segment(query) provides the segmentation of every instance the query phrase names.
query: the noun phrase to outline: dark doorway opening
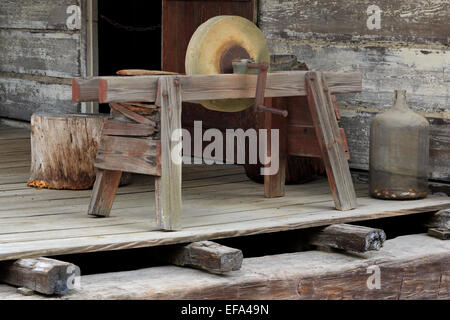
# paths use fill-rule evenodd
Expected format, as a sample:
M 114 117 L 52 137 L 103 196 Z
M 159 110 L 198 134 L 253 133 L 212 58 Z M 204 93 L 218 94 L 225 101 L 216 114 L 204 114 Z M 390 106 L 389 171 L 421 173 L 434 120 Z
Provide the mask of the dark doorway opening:
M 98 60 L 99 76 L 105 76 L 114 75 L 118 70 L 125 69 L 136 69 L 161 70 L 161 34 L 162 12 L 162 1 L 153 1 L 131 0 L 124 1 L 116 0 L 109 0 L 107 1 L 98 1 Z M 106 105 L 100 105 L 100 112 L 109 112 L 109 107 Z

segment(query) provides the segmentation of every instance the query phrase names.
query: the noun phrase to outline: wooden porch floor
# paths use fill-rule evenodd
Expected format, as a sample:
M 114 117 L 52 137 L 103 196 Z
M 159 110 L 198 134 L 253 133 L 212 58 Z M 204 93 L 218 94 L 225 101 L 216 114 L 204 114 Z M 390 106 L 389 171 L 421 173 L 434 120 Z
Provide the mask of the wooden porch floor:
M 0 261 L 28 257 L 144 247 L 273 232 L 417 213 L 450 208 L 450 198 L 431 196 L 425 200 L 411 201 L 385 201 L 372 199 L 367 196 L 367 184 L 356 184 L 359 205 L 356 210 L 341 212 L 335 210 L 326 179 L 302 185 L 287 186 L 287 196 L 283 198 L 265 199 L 262 185 L 248 181 L 241 166 L 185 166 L 183 170 L 183 231 L 165 232 L 156 229 L 154 221 L 154 196 L 153 177 L 137 176 L 132 184 L 119 189 L 110 218 L 97 218 L 86 216 L 91 191 L 70 191 L 38 190 L 27 187 L 30 153 L 29 131 L 0 125 Z

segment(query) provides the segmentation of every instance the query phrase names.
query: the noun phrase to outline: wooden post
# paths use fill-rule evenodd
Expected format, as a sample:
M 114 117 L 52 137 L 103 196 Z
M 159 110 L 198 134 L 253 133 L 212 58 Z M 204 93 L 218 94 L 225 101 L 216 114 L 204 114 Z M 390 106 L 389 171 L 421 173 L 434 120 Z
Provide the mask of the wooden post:
M 174 76 L 164 76 L 159 79 L 158 85 L 157 100 L 156 104 L 161 107 L 161 177 L 156 179 L 155 185 L 156 189 L 156 213 L 157 223 L 159 227 L 165 230 L 179 230 L 181 226 L 182 200 L 181 190 L 182 176 L 181 149 L 174 149 L 177 145 L 181 144 L 181 123 L 182 101 L 182 93 L 178 77 Z M 179 158 L 174 152 L 179 152 Z M 177 136 L 173 135 L 175 131 Z
M 273 114 L 269 112 L 265 112 L 265 127 L 267 130 L 267 140 L 266 147 L 268 156 L 272 158 L 272 149 L 271 130 L 275 129 L 279 130 L 279 149 L 279 171 L 274 175 L 264 175 L 265 193 L 265 197 L 269 198 L 282 197 L 285 195 L 286 170 L 287 162 L 287 138 L 288 134 L 287 129 L 287 118 L 280 115 Z M 284 98 L 266 98 L 266 102 L 265 105 L 271 107 L 282 110 L 287 110 L 287 105 L 282 103 L 286 101 Z M 267 166 L 271 166 L 270 162 Z
M 356 208 L 356 196 L 345 152 L 343 140 L 339 129 L 329 88 L 321 72 L 308 72 L 306 75 L 306 87 L 308 102 L 313 121 L 326 170 L 330 186 L 337 209 L 343 211 L 350 210 Z
M 97 174 L 92 193 L 88 210 L 88 214 L 98 216 L 105 217 L 109 216 L 120 180 L 122 173 L 121 171 L 113 171 L 98 169 Z
M 22 259 L 10 262 L 0 262 L 0 281 L 14 286 L 23 287 L 47 295 L 60 294 L 64 294 L 73 289 L 75 278 L 81 274 L 78 274 L 80 269 L 73 264 L 52 259 L 44 258 L 39 258 L 35 259 Z

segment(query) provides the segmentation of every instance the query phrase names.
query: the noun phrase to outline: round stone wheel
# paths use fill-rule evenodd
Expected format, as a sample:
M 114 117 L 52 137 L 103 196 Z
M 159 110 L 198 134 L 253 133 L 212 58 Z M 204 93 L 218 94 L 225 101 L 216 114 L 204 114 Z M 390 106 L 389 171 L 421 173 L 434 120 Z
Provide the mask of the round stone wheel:
M 78 190 L 91 189 L 95 181 L 96 175 L 94 163 L 104 123 L 108 115 L 94 114 L 49 114 L 41 113 L 32 115 L 31 122 L 31 168 L 28 186 L 39 188 Z M 128 184 L 131 179 L 131 174 L 123 174 L 121 184 Z
M 210 19 L 198 27 L 191 39 L 187 49 L 185 64 L 186 74 L 190 75 L 203 74 L 214 74 L 233 73 L 232 61 L 236 59 L 252 59 L 256 62 L 270 62 L 270 56 L 268 47 L 262 31 L 252 22 L 242 17 L 236 16 L 218 16 Z M 250 107 L 253 103 L 255 99 L 226 99 L 224 100 L 218 100 L 198 101 L 201 105 L 208 109 L 224 112 L 236 112 L 244 110 Z

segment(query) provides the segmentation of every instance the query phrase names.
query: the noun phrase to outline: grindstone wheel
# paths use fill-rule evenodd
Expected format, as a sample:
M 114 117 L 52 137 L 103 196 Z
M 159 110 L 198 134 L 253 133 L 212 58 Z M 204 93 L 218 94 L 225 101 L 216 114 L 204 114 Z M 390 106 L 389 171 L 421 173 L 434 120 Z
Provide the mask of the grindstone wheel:
M 201 74 L 214 74 L 233 73 L 232 61 L 236 59 L 252 59 L 256 62 L 270 62 L 270 56 L 266 41 L 262 32 L 257 26 L 250 21 L 242 17 L 236 16 L 217 16 L 207 21 L 200 26 L 193 35 L 187 49 L 185 64 L 186 74 L 190 75 Z M 207 109 L 225 112 L 236 112 L 244 110 L 250 107 L 253 103 L 253 99 L 228 99 L 224 100 L 218 100 L 198 101 Z

